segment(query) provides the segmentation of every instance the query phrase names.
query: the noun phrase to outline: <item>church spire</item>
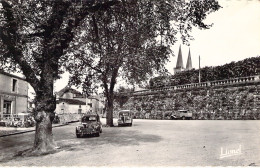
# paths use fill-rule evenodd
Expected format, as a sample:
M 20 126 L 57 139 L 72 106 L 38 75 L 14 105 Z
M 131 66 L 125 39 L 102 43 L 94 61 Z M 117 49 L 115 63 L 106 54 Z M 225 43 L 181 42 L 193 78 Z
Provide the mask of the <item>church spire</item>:
M 192 63 L 191 59 L 190 48 L 189 51 L 186 67 L 186 70 L 191 70 L 192 68 Z
M 177 60 L 176 69 L 183 69 L 184 68 L 183 63 L 182 54 L 181 50 L 181 46 L 180 44 L 178 56 Z

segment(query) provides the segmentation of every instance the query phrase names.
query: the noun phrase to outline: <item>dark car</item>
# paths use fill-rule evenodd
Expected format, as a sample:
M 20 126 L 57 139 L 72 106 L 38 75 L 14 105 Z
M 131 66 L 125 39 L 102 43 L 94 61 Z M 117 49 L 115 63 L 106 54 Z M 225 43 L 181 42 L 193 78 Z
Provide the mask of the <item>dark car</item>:
M 76 134 L 77 138 L 78 138 L 82 137 L 86 135 L 90 135 L 99 136 L 102 131 L 102 122 L 101 124 L 99 115 L 91 114 L 87 114 L 89 115 L 84 115 L 81 120 L 81 124 L 80 125 L 76 127 Z
M 119 116 L 118 121 L 118 126 L 129 125 L 127 126 L 132 126 L 133 118 L 133 113 L 129 110 L 120 110 L 118 116 Z

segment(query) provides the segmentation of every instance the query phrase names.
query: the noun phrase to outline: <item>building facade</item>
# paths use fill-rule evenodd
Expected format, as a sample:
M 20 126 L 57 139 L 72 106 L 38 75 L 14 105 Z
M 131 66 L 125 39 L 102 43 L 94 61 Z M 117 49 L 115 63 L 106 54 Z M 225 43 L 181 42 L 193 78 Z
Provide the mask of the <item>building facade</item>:
M 20 113 L 24 113 L 28 111 L 28 84 L 25 80 L 25 79 L 2 71 L 0 71 L 0 116 L 1 120 L 7 118 L 12 117 L 19 114 Z
M 95 96 L 90 96 L 86 98 L 86 106 L 87 112 L 96 114 L 103 115 L 104 104 L 103 103 L 101 99 L 101 96 L 97 95 Z
M 86 96 L 78 91 L 67 86 L 55 94 L 57 99 L 56 102 L 56 110 L 55 110 L 57 114 L 77 114 L 86 113 Z

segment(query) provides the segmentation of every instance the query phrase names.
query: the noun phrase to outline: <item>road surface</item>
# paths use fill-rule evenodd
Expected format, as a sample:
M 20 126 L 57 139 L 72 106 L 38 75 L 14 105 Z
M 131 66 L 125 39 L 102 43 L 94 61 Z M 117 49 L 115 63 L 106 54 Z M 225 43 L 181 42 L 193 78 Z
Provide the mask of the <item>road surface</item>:
M 0 138 L 0 166 L 246 166 L 253 165 L 260 166 L 260 121 L 252 121 L 194 120 L 145 120 L 135 119 L 132 127 L 123 127 L 103 128 L 103 133 L 98 137 L 76 138 L 75 133 L 75 129 L 76 123 L 53 129 L 55 141 L 60 148 L 56 153 L 46 155 L 38 157 L 27 157 L 15 156 L 19 151 L 27 149 L 33 145 L 34 133 L 29 133 Z

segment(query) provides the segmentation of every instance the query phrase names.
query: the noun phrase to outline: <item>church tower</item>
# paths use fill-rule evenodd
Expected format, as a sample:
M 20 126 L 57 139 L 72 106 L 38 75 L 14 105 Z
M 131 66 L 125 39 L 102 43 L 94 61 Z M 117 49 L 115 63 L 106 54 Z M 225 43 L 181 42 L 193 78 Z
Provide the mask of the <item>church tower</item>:
M 179 51 L 177 61 L 176 67 L 174 69 L 174 74 L 177 74 L 175 73 L 180 72 L 184 70 L 183 62 L 182 55 L 181 46 L 180 44 Z
M 191 59 L 190 48 L 189 51 L 186 67 L 186 70 L 191 70 L 192 68 L 192 63 Z

